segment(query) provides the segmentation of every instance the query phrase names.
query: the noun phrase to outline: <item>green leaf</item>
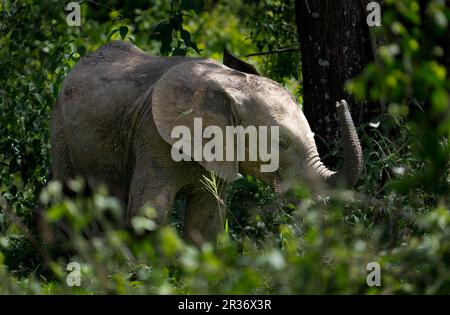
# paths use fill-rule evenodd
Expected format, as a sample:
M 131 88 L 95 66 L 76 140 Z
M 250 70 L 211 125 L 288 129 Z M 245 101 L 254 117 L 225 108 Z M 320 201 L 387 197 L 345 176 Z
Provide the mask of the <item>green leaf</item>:
M 199 55 L 200 53 L 200 52 L 195 42 L 192 41 L 191 36 L 191 35 L 187 30 L 183 29 L 180 32 L 181 37 L 184 42 L 187 48 L 188 47 L 193 48 Z
M 172 25 L 166 21 L 162 21 L 154 27 L 153 31 L 150 36 L 150 39 L 155 40 L 168 42 L 172 40 Z
M 179 13 L 173 16 L 169 19 L 170 24 L 171 24 L 174 30 L 178 30 L 182 28 L 183 17 L 181 12 L 179 12 Z
M 78 54 L 82 57 L 85 56 L 86 52 L 86 48 L 83 46 L 79 46 L 77 50 Z
M 61 219 L 67 212 L 66 208 L 62 205 L 57 205 L 52 207 L 45 213 L 49 222 L 55 222 Z
M 131 222 L 134 229 L 137 233 L 141 235 L 142 234 L 146 231 L 154 231 L 157 227 L 156 223 L 152 220 L 141 216 L 135 216 L 137 217 L 133 217 Z
M 186 45 L 187 47 L 191 47 L 192 44 L 191 35 L 187 30 L 183 29 L 180 32 L 181 37 Z
M 109 35 L 107 39 L 110 40 L 115 33 L 119 31 L 118 29 L 114 29 Z
M 160 51 L 161 55 L 169 55 L 172 50 L 172 45 L 171 47 L 173 35 L 173 27 L 170 23 L 166 21 L 162 21 L 155 26 L 149 38 L 151 40 L 156 40 L 161 42 L 161 46 Z
M 122 40 L 124 40 L 128 32 L 128 27 L 126 26 L 121 26 L 119 29 L 120 37 L 121 35 Z
M 449 104 L 449 99 L 448 95 L 445 90 L 441 89 L 437 89 L 439 90 L 434 91 L 431 97 L 432 104 L 433 106 L 433 110 L 436 114 L 440 114 L 444 112 L 448 108 Z

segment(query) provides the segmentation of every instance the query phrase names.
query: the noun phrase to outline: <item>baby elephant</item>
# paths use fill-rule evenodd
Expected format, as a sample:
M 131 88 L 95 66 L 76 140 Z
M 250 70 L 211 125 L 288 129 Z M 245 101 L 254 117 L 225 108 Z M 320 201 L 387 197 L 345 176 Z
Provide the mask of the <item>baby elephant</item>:
M 51 121 L 52 168 L 53 178 L 64 181 L 81 174 L 92 187 L 105 183 L 112 194 L 118 198 L 126 209 L 127 223 L 146 203 L 157 210 L 159 224 L 167 223 L 176 194 L 182 189 L 188 193 L 183 235 L 197 244 L 212 240 L 223 227 L 224 210 L 217 197 L 205 188 L 204 179 L 214 173 L 222 183 L 231 182 L 242 174 L 249 174 L 280 190 L 280 181 L 289 175 L 301 180 L 311 187 L 335 186 L 340 183 L 352 185 L 358 180 L 362 167 L 362 156 L 359 141 L 345 100 L 337 103 L 337 113 L 342 125 L 342 138 L 345 159 L 343 170 L 335 172 L 327 169 L 321 162 L 310 127 L 298 104 L 280 84 L 258 75 L 253 67 L 244 72 L 233 69 L 210 59 L 183 57 L 160 57 L 148 55 L 131 44 L 114 40 L 81 59 L 64 81 Z M 228 63 L 238 65 L 244 62 Z

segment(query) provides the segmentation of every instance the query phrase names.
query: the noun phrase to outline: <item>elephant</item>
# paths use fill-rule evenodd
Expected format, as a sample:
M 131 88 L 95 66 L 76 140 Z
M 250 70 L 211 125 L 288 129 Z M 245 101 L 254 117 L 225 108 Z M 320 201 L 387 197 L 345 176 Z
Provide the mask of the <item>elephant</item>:
M 64 182 L 76 176 L 83 176 L 91 188 L 103 184 L 109 188 L 109 192 L 120 200 L 125 208 L 124 223 L 129 224 L 145 205 L 150 205 L 157 211 L 157 224 L 167 224 L 175 198 L 180 191 L 186 191 L 187 200 L 183 226 L 185 238 L 198 245 L 214 239 L 223 227 L 224 208 L 215 196 L 206 190 L 201 180 L 216 173 L 221 187 L 243 175 L 250 175 L 280 190 L 280 182 L 290 174 L 301 180 L 311 187 L 333 187 L 343 183 L 351 187 L 358 179 L 362 169 L 362 156 L 360 144 L 346 101 L 336 102 L 337 114 L 341 122 L 344 162 L 342 171 L 331 171 L 321 162 L 310 126 L 297 102 L 283 86 L 258 74 L 252 66 L 248 72 L 234 69 L 211 59 L 177 56 L 150 56 L 132 44 L 121 41 L 111 41 L 93 52 L 81 58 L 64 80 L 51 119 L 51 157 L 53 178 Z M 211 126 L 278 126 L 279 169 L 272 172 L 261 172 L 262 161 L 174 160 L 172 152 L 176 140 L 170 134 L 177 125 L 194 129 L 194 118 L 202 118 L 204 128 Z M 222 188 L 220 198 L 225 198 Z M 231 54 L 227 54 L 227 59 L 233 58 Z

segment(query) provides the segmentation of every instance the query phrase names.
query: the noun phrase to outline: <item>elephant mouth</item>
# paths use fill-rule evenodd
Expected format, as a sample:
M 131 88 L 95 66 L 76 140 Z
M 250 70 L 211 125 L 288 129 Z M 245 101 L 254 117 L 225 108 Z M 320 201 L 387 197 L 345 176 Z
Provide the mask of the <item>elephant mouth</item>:
M 281 177 L 278 170 L 272 173 L 263 173 L 257 172 L 252 168 L 245 167 L 244 165 L 240 165 L 239 169 L 240 173 L 244 176 L 248 175 L 252 175 L 260 180 L 265 184 L 269 186 L 274 190 L 277 195 L 281 195 L 283 191 L 281 183 Z

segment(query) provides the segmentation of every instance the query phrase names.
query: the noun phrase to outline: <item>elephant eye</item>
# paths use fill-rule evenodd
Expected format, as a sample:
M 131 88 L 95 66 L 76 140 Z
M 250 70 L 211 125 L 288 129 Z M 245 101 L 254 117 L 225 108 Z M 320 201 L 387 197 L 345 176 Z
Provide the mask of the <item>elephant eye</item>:
M 282 151 L 287 150 L 289 147 L 289 143 L 284 139 L 280 138 L 279 143 L 279 150 Z

